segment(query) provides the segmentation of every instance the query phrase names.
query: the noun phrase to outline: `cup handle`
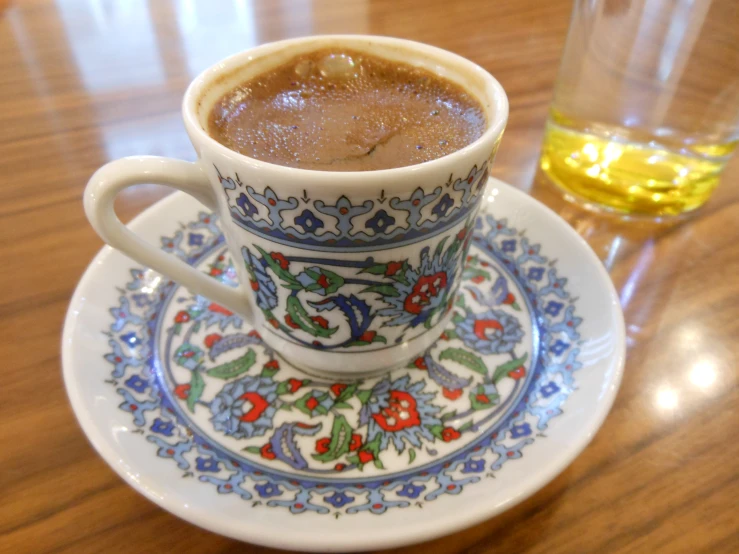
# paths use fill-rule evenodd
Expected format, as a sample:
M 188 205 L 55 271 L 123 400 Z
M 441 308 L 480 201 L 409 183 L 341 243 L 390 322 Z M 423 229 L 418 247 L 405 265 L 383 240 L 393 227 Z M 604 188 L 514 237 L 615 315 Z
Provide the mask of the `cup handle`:
M 114 201 L 118 193 L 124 189 L 137 184 L 157 184 L 166 185 L 188 193 L 212 210 L 217 211 L 217 199 L 200 164 L 161 157 L 143 156 L 120 159 L 109 163 L 97 170 L 88 183 L 84 195 L 85 212 L 92 226 L 105 242 L 140 263 L 178 282 L 194 292 L 202 295 L 245 317 L 248 323 L 253 323 L 253 311 L 245 293 L 218 282 L 173 256 L 162 251 L 141 239 L 122 224 L 114 211 Z

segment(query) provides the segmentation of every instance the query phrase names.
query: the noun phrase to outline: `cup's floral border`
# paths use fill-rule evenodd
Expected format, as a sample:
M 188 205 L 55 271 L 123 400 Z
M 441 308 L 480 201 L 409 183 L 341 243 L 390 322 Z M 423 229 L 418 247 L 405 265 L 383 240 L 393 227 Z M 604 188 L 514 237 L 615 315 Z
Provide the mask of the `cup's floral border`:
M 231 175 L 215 166 L 215 170 L 226 196 L 233 222 L 246 230 L 271 241 L 286 245 L 298 245 L 302 248 L 364 250 L 407 244 L 432 236 L 454 226 L 474 210 L 487 180 L 489 166 L 486 161 L 478 168 L 476 164 L 465 175 L 458 177 L 450 176 L 446 183 L 416 189 L 407 197 L 387 197 L 383 189 L 376 198 L 362 198 L 359 192 L 343 195 L 337 199 L 310 198 L 306 190 L 300 197 L 279 195 L 269 186 L 260 191 L 242 182 L 237 173 Z
M 185 423 L 176 418 L 162 391 L 163 384 L 156 370 L 153 330 L 164 299 L 174 283 L 167 283 L 154 288 L 140 268 L 131 270 L 132 279 L 122 291 L 119 304 L 110 310 L 114 320 L 107 332 L 111 351 L 104 357 L 113 367 L 108 381 L 122 398 L 121 409 L 131 414 L 138 433 L 155 445 L 158 457 L 173 459 L 185 477 L 213 484 L 220 494 L 236 494 L 253 504 L 287 508 L 296 514 L 308 511 L 336 516 L 365 512 L 381 514 L 391 508 L 422 504 L 447 494 L 460 494 L 465 486 L 489 478 L 508 461 L 522 457 L 522 449 L 544 431 L 552 418 L 562 413 L 562 405 L 575 388 L 573 373 L 582 366 L 577 359 L 582 341 L 577 328 L 582 320 L 576 317 L 574 300 L 566 288 L 567 280 L 558 276 L 555 261 L 550 261 L 540 252 L 541 246 L 529 243 L 524 231 L 508 227 L 506 221 L 487 215 L 477 219 L 474 243 L 494 261 L 506 267 L 525 291 L 534 310 L 532 318 L 539 326 L 540 353 L 529 388 L 522 396 L 513 413 L 490 434 L 460 450 L 453 459 L 415 473 L 383 476 L 374 482 L 334 482 L 296 477 L 290 478 L 244 465 L 219 453 L 204 438 L 192 433 Z M 190 263 L 224 242 L 214 215 L 201 213 L 198 219 L 170 237 L 162 237 L 162 247 Z M 148 386 L 142 387 L 141 379 L 148 381 Z

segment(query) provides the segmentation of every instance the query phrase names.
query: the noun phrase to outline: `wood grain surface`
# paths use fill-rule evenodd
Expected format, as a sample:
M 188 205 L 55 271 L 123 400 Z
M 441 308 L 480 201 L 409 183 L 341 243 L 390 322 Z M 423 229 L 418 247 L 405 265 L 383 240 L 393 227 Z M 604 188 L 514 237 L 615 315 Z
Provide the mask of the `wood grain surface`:
M 462 54 L 491 71 L 507 89 L 511 104 L 510 122 L 492 174 L 536 195 L 560 213 L 597 250 L 619 290 L 628 326 L 628 357 L 624 381 L 611 415 L 585 452 L 546 488 L 505 514 L 455 535 L 396 551 L 406 553 L 739 553 L 739 396 L 737 392 L 739 318 L 739 162 L 733 160 L 712 200 L 696 216 L 674 225 L 630 224 L 589 214 L 562 200 L 536 169 L 543 126 L 572 5 L 566 0 L 342 0 L 239 0 L 216 2 L 177 0 L 32 0 L 0 2 L 0 343 L 0 552 L 234 552 L 263 553 L 275 551 L 229 540 L 187 524 L 154 505 L 125 485 L 91 448 L 73 416 L 62 384 L 59 353 L 63 315 L 78 279 L 102 244 L 84 219 L 81 198 L 84 184 L 97 167 L 124 155 L 151 154 L 195 159 L 180 119 L 179 104 L 188 82 L 200 71 L 226 55 L 263 42 L 300 35 L 336 32 L 394 35 L 425 42 Z M 170 190 L 142 185 L 119 197 L 119 212 L 126 221 Z

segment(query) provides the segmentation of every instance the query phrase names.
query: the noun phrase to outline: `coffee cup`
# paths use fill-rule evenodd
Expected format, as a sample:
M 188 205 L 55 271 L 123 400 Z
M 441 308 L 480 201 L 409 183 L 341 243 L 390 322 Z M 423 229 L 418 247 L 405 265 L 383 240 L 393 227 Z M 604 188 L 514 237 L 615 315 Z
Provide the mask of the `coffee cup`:
M 139 262 L 241 315 L 279 355 L 308 373 L 350 379 L 384 371 L 409 362 L 434 343 L 447 325 L 458 288 L 477 212 L 483 198 L 487 177 L 507 120 L 508 102 L 501 85 L 485 70 L 462 57 L 431 46 L 396 38 L 350 35 L 306 37 L 266 44 L 232 56 L 199 74 L 186 91 L 182 107 L 185 126 L 199 158 L 193 163 L 161 157 L 130 157 L 111 162 L 99 169 L 88 182 L 84 200 L 88 219 L 105 242 Z M 297 55 L 323 48 L 347 48 L 423 68 L 459 85 L 482 105 L 488 125 L 479 139 L 449 155 L 412 166 L 372 171 L 329 172 L 286 167 L 251 158 L 226 148 L 206 133 L 210 110 L 223 94 L 246 79 L 264 73 Z M 241 286 L 229 287 L 137 237 L 120 222 L 113 209 L 115 196 L 126 187 L 146 183 L 168 185 L 192 195 L 218 216 Z

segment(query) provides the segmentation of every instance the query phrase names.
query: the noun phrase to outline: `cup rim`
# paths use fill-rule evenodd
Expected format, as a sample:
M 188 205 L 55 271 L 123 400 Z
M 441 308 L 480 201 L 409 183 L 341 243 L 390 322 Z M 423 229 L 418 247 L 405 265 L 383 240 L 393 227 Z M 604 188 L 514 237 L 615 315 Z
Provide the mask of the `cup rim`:
M 372 35 L 326 34 L 302 37 L 266 43 L 229 56 L 201 72 L 188 86 L 182 102 L 183 121 L 192 140 L 198 139 L 223 156 L 246 164 L 255 170 L 267 171 L 293 178 L 309 179 L 315 183 L 340 185 L 350 178 L 359 184 L 375 182 L 379 179 L 399 178 L 404 173 L 431 172 L 442 169 L 444 165 L 479 148 L 486 143 L 496 141 L 502 134 L 507 122 L 509 108 L 507 96 L 501 84 L 485 69 L 466 58 L 443 49 L 407 39 Z M 250 157 L 230 149 L 212 138 L 200 125 L 197 108 L 202 92 L 221 76 L 258 55 L 313 42 L 319 43 L 326 40 L 337 41 L 366 41 L 418 51 L 438 60 L 446 67 L 463 67 L 483 80 L 486 90 L 492 90 L 491 96 L 485 99 L 491 104 L 492 118 L 485 131 L 479 138 L 462 148 L 439 158 L 404 167 L 366 171 L 330 171 L 288 167 Z

